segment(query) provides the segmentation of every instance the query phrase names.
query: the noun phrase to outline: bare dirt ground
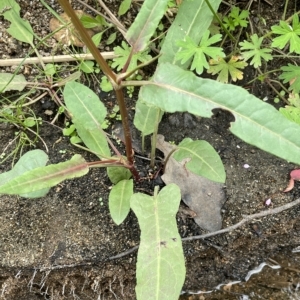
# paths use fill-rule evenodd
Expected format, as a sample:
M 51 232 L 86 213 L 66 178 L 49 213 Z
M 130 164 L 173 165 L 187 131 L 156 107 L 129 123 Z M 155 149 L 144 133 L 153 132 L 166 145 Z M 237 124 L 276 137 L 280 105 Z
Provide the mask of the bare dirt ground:
M 121 226 L 115 225 L 108 214 L 107 191 L 111 185 L 105 173 L 98 169 L 94 169 L 82 178 L 64 182 L 51 190 L 45 198 L 33 199 L 5 196 L 0 196 L 0 299 L 134 299 L 136 251 L 117 259 L 112 257 L 139 245 L 139 229 L 136 217 L 132 212 Z M 300 205 L 283 212 L 254 220 L 228 233 L 218 235 L 202 240 L 187 241 L 183 243 L 187 272 L 182 299 L 299 299 L 300 254 L 294 251 L 300 244 Z M 226 201 L 222 209 L 223 228 L 236 224 L 245 216 L 270 209 L 264 205 L 265 199 L 272 198 L 273 209 L 300 198 L 300 187 L 299 183 L 290 193 L 281 193 L 289 181 L 289 172 L 297 166 L 275 157 L 246 144 L 231 134 L 228 129 L 234 117 L 224 111 L 216 111 L 213 119 L 201 119 L 185 114 L 165 115 L 158 131 L 168 140 L 177 142 L 187 136 L 209 141 L 220 155 L 225 166 L 227 177 L 225 189 Z M 69 143 L 68 137 L 63 137 L 61 129 L 44 122 L 41 126 L 40 135 L 49 148 L 50 164 L 68 160 L 74 153 L 80 153 L 89 161 L 93 159 L 92 155 L 78 150 Z M 51 16 L 39 1 L 19 1 L 22 13 L 27 17 L 36 33 L 43 35 L 49 33 L 48 22 Z M 27 45 L 10 40 L 5 30 L 6 22 L 0 18 L 2 36 L 0 44 L 0 58 L 23 57 L 28 50 Z M 271 7 L 267 2 L 259 1 L 252 4 L 251 19 L 261 13 L 269 26 L 278 21 L 282 12 L 282 3 L 274 3 Z M 265 266 L 262 272 L 252 276 L 249 281 L 236 285 L 229 284 L 212 293 L 196 295 L 198 291 L 209 291 L 218 285 L 238 281 L 244 281 L 248 273 L 264 262 L 271 264 L 270 258 L 282 267 L 275 269 Z M 177 218 L 179 231 L 183 238 L 205 233 L 190 219 L 178 214 Z M 0 130 L 0 153 L 13 140 L 16 129 L 8 126 Z M 249 88 L 256 96 L 274 98 L 274 94 L 265 83 L 257 83 Z M 45 121 L 50 121 L 51 117 L 45 115 L 45 105 L 39 101 L 33 108 L 37 116 L 42 116 Z M 156 182 L 149 181 L 136 187 L 137 191 L 152 191 Z M 0 165 L 0 173 L 10 169 L 12 160 Z M 112 103 L 116 102 L 112 94 L 101 95 Z M 147 173 L 147 168 L 142 162 L 138 162 L 140 169 Z M 41 54 L 50 55 L 51 49 L 44 49 Z M 128 107 L 132 107 L 135 99 L 128 99 Z M 36 147 L 45 150 L 44 145 L 39 141 Z M 57 3 L 49 2 L 59 12 Z M 11 66 L 0 70 L 12 72 Z M 246 81 L 254 75 L 245 73 Z M 292 2 L 289 7 L 291 14 L 294 7 Z M 63 118 L 57 124 L 63 127 Z

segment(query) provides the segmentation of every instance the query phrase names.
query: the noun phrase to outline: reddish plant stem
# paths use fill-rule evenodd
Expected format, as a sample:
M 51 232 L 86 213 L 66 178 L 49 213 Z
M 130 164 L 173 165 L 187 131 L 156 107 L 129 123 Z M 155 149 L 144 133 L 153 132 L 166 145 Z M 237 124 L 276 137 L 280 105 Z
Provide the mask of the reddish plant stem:
M 71 19 L 72 23 L 76 29 L 79 33 L 82 40 L 89 50 L 97 62 L 101 69 L 109 78 L 115 82 L 116 82 L 116 75 L 111 69 L 101 54 L 89 35 L 87 31 L 83 26 L 75 12 L 68 1 L 66 0 L 58 0 L 58 1 L 64 10 L 68 15 Z
M 139 180 L 139 176 L 134 166 L 133 161 L 133 151 L 132 147 L 131 134 L 128 119 L 128 114 L 125 103 L 122 87 L 118 81 L 115 73 L 111 69 L 99 51 L 89 35 L 86 29 L 84 28 L 76 14 L 67 0 L 58 0 L 60 4 L 71 19 L 74 26 L 80 34 L 82 40 L 89 50 L 104 73 L 110 80 L 116 93 L 116 95 L 122 119 L 122 126 L 123 124 L 125 142 L 127 159 L 130 166 L 130 170 L 136 180 Z

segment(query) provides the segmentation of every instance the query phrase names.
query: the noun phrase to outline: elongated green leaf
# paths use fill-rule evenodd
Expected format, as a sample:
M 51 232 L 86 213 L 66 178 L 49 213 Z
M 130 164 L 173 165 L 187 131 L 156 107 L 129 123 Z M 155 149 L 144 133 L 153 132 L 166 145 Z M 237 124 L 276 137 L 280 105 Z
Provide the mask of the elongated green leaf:
M 140 93 L 140 99 L 148 104 L 156 106 L 167 112 L 173 112 L 177 111 L 182 112 L 187 111 L 193 114 L 204 117 L 211 117 L 213 109 L 220 108 L 231 112 L 235 118 L 235 122 L 231 122 L 230 131 L 237 136 L 247 142 L 288 161 L 300 164 L 300 141 L 299 137 L 300 131 L 300 126 L 288 120 L 283 116 L 272 106 L 262 101 L 250 94 L 244 89 L 240 87 L 228 84 L 224 84 L 213 80 L 199 78 L 189 71 L 186 71 L 176 66 L 167 63 L 159 65 L 157 70 L 150 84 L 143 87 Z
M 4 14 L 4 18 L 8 20 L 11 24 L 9 28 L 7 30 L 8 33 L 19 41 L 31 44 L 33 43 L 33 31 L 31 26 L 27 20 L 23 20 L 20 16 L 20 7 L 16 1 L 12 0 L 1 0 L 0 3 L 0 11 L 4 11 L 3 16 Z
M 48 160 L 48 156 L 44 151 L 37 149 L 35 150 L 29 151 L 24 154 L 10 171 L 0 174 L 0 184 L 3 185 L 7 182 L 21 175 L 26 172 L 36 168 L 39 167 L 45 166 Z M 23 197 L 30 198 L 34 198 L 41 197 L 45 195 L 46 195 L 50 188 L 46 188 L 41 190 L 29 193 L 23 194 L 20 195 Z
M 159 59 L 159 63 L 168 62 L 178 65 L 184 66 L 184 69 L 188 67 L 191 60 L 190 60 L 183 65 L 181 65 L 180 61 L 175 61 L 175 55 L 182 49 L 175 42 L 185 40 L 185 37 L 188 36 L 198 45 L 204 32 L 207 30 L 212 21 L 213 17 L 212 13 L 207 5 L 204 0 L 194 0 L 192 1 L 183 1 L 179 8 L 178 13 L 174 21 L 169 29 L 161 50 L 162 55 Z M 216 12 L 220 4 L 221 0 L 209 0 L 212 7 Z
M 73 121 L 80 137 L 85 144 L 94 152 L 99 153 L 99 156 L 109 157 L 110 153 L 105 134 L 102 129 L 101 126 L 106 116 L 107 112 L 105 107 L 98 97 L 92 90 L 85 86 L 73 81 L 67 83 L 63 92 L 66 105 L 72 115 Z
M 129 9 L 131 4 L 131 0 L 123 0 L 120 5 L 119 7 L 118 14 L 120 16 L 125 14 Z
M 96 155 L 101 159 L 110 157 L 110 153 L 106 138 L 106 137 L 102 131 L 97 128 L 94 129 L 86 128 L 85 124 L 79 123 L 80 122 L 74 120 L 74 124 L 76 128 L 78 134 L 81 139 L 88 148 L 94 152 L 98 154 Z
M 130 179 L 132 175 L 129 169 L 122 167 L 108 167 L 107 169 L 107 173 L 109 178 L 112 183 L 116 184 L 122 180 L 126 180 Z
M 133 193 L 133 181 L 132 179 L 130 180 L 123 180 L 119 182 L 114 186 L 110 192 L 109 197 L 109 208 L 111 216 L 114 222 L 118 225 L 122 223 L 127 216 L 130 210 L 130 199 Z
M 76 82 L 72 81 L 67 83 L 63 92 L 65 103 L 69 111 L 71 112 L 73 118 L 80 123 L 84 123 L 86 128 L 92 128 L 90 129 L 98 128 L 103 122 L 107 114 L 107 110 L 96 94 L 90 89 L 84 85 Z
M 25 78 L 22 74 L 18 75 L 16 75 L 9 73 L 0 73 L 0 93 L 12 90 L 16 90 L 21 91 L 26 87 L 27 83 L 26 79 Z
M 158 107 L 148 106 L 144 103 L 141 101 L 137 101 L 135 111 L 134 124 L 137 129 L 141 131 L 144 136 L 148 135 L 154 132 L 157 127 L 157 120 L 159 123 L 161 119 L 163 114 L 161 110 Z
M 186 168 L 195 174 L 205 177 L 213 181 L 224 183 L 226 178 L 225 170 L 222 162 L 218 154 L 211 145 L 207 142 L 203 140 L 198 140 L 194 141 L 190 138 L 186 138 L 177 146 L 178 150 L 174 152 L 173 156 L 175 160 L 179 162 L 183 160 L 190 159 L 185 165 Z
M 158 25 L 166 10 L 168 0 L 159 0 L 161 1 L 153 0 L 145 0 L 139 13 L 136 18 L 134 22 L 129 29 L 126 34 L 126 38 L 128 42 L 129 42 L 133 49 L 133 53 L 139 52 L 144 50 L 148 42 L 156 30 Z
M 171 184 L 162 189 L 158 195 L 156 188 L 153 197 L 140 193 L 135 194 L 131 197 L 130 204 L 137 217 L 141 231 L 141 239 L 137 261 L 137 279 L 136 294 L 138 300 L 162 300 L 178 300 L 182 286 L 184 282 L 185 272 L 184 259 L 181 240 L 177 230 L 176 215 L 181 198 L 179 186 Z
M 0 194 L 18 194 L 18 195 L 32 192 L 37 191 L 54 186 L 63 181 L 69 179 L 83 176 L 87 173 L 89 169 L 87 164 L 81 156 L 76 154 L 69 161 L 57 164 L 50 165 L 45 167 L 39 167 L 32 170 L 26 172 L 20 175 L 0 186 Z

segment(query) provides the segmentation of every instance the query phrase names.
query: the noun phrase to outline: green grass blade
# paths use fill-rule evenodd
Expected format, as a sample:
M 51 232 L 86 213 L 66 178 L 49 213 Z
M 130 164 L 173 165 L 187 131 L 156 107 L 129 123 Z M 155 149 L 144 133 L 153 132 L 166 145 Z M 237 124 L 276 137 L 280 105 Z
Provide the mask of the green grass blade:
M 191 72 L 183 70 L 177 66 L 166 63 L 159 65 L 157 70 L 152 80 L 151 84 L 145 86 L 141 89 L 140 98 L 149 105 L 154 105 L 167 112 L 189 112 L 196 115 L 204 117 L 212 117 L 212 109 L 220 108 L 230 112 L 235 116 L 235 121 L 231 123 L 230 130 L 231 132 L 246 142 L 286 160 L 300 165 L 300 126 L 288 120 L 272 106 L 262 101 L 250 94 L 243 88 L 229 84 L 225 84 L 208 79 L 203 79 L 196 76 Z

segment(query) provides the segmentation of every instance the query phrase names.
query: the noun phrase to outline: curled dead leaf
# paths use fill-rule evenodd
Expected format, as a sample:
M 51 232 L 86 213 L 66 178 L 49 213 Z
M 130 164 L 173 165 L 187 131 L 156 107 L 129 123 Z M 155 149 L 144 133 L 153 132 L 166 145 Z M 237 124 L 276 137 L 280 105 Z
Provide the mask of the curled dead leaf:
M 162 178 L 166 185 L 173 183 L 177 184 L 181 191 L 182 200 L 190 209 L 194 213 L 190 215 L 200 227 L 211 232 L 221 229 L 222 225 L 221 208 L 226 200 L 223 184 L 216 182 L 195 174 L 186 168 L 186 164 L 189 159 L 185 159 L 180 162 L 176 161 L 172 156 L 169 158 L 165 168 L 165 172 Z M 165 157 L 168 157 L 170 153 L 174 150 L 175 146 L 165 141 L 163 135 L 157 135 L 157 143 L 156 147 L 163 152 Z
M 297 169 L 290 172 L 290 179 L 289 183 L 287 187 L 283 192 L 287 192 L 293 189 L 294 187 L 294 180 L 300 180 L 300 169 Z
M 61 43 L 68 46 L 73 45 L 79 47 L 83 47 L 84 45 L 80 38 L 80 35 L 71 22 L 71 20 L 67 14 L 65 13 L 64 13 L 59 16 L 63 20 L 64 24 L 57 19 L 53 17 L 50 21 L 49 25 L 50 29 L 52 32 L 56 31 L 53 35 L 56 40 Z M 88 14 L 87 14 L 81 10 L 75 10 L 76 15 L 80 18 L 83 16 L 88 16 L 92 18 L 93 17 Z M 90 29 L 86 29 L 89 35 L 91 36 L 95 33 L 94 31 Z M 58 32 L 57 30 L 60 28 L 61 28 Z

